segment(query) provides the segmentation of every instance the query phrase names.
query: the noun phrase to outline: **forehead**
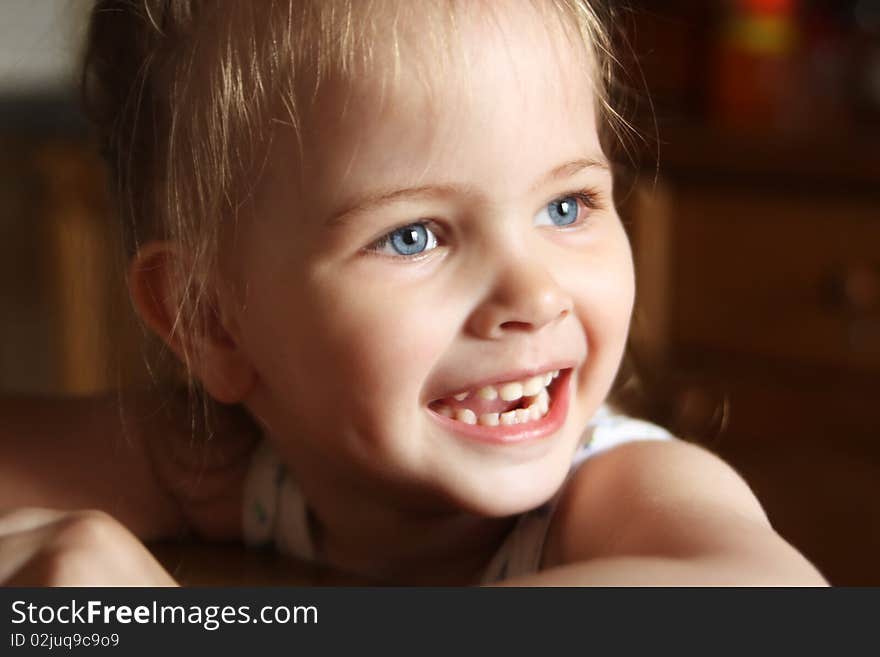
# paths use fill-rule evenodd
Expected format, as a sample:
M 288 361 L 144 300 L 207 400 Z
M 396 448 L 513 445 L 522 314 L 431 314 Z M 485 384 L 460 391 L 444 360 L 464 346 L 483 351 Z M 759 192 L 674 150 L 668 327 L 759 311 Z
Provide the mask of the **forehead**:
M 349 187 L 419 184 L 425 181 L 456 183 L 480 170 L 482 182 L 491 183 L 492 171 L 511 184 L 520 184 L 500 163 L 508 164 L 517 150 L 527 160 L 516 169 L 526 178 L 534 168 L 551 168 L 565 160 L 602 154 L 597 132 L 589 48 L 580 40 L 578 30 L 561 15 L 538 3 L 502 0 L 498 2 L 426 3 L 400 3 L 374 17 L 375 46 L 353 69 L 324 79 L 303 115 L 301 169 L 310 187 L 338 196 L 341 180 Z

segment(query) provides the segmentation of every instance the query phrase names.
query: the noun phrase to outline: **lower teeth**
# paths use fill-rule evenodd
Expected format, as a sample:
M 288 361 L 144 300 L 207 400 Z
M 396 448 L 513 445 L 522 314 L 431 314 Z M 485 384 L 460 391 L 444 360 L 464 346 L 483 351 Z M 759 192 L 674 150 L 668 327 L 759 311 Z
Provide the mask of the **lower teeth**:
M 454 410 L 447 406 L 440 406 L 436 411 L 441 415 L 455 419 L 460 422 L 471 425 L 479 424 L 483 426 L 508 426 L 518 424 L 524 424 L 542 419 L 549 412 L 549 395 L 545 389 L 531 400 L 531 404 L 525 408 L 519 408 L 503 413 L 491 413 L 482 415 L 478 418 L 472 409 L 462 409 Z

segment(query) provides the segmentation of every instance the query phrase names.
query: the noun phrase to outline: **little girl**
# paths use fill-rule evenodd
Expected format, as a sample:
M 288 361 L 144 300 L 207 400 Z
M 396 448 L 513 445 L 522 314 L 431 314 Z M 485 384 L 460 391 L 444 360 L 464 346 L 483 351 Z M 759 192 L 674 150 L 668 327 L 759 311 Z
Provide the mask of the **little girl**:
M 615 414 L 606 403 L 624 352 L 634 295 L 631 252 L 614 204 L 605 130 L 619 124 L 610 101 L 610 11 L 595 0 L 285 0 L 213 3 L 202 0 L 100 0 L 92 16 L 85 82 L 87 101 L 104 139 L 112 178 L 131 236 L 130 292 L 141 318 L 185 365 L 195 386 L 223 407 L 244 409 L 244 424 L 231 412 L 208 416 L 208 458 L 198 460 L 186 414 L 160 413 L 113 439 L 107 402 L 94 402 L 89 416 L 78 406 L 33 406 L 10 416 L 56 418 L 70 437 L 56 448 L 53 478 L 39 485 L 36 451 L 16 452 L 15 484 L 1 490 L 6 505 L 105 509 L 143 540 L 189 530 L 206 539 L 273 543 L 279 550 L 375 582 L 427 584 L 822 584 L 819 572 L 774 532 L 746 484 L 719 459 L 648 424 Z M 0 574 L 10 581 L 108 580 L 166 582 L 170 579 L 115 522 L 99 514 L 37 511 L 28 507 L 4 515 Z M 99 525 L 122 555 L 136 555 L 137 568 L 92 556 L 88 523 Z M 50 542 L 57 566 L 73 543 L 79 568 L 36 569 Z

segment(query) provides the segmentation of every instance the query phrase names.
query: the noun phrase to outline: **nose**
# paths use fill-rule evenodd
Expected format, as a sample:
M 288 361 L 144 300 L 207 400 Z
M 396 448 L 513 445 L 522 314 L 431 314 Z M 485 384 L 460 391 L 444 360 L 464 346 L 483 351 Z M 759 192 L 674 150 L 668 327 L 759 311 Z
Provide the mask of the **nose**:
M 569 294 L 559 285 L 545 265 L 526 257 L 520 257 L 512 261 L 505 267 L 499 269 L 485 298 L 469 317 L 467 327 L 470 333 L 483 339 L 497 340 L 518 332 L 535 332 L 562 319 L 572 311 L 573 303 Z

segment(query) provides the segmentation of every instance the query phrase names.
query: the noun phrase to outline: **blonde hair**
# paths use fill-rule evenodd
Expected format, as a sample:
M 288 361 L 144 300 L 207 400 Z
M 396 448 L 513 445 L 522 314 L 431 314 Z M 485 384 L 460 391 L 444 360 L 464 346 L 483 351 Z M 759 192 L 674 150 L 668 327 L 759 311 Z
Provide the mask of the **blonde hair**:
M 203 0 L 98 0 L 92 13 L 83 74 L 84 105 L 99 133 L 130 255 L 146 240 L 167 239 L 177 243 L 193 260 L 177 272 L 180 304 L 175 330 L 198 333 L 204 327 L 203 295 L 212 273 L 216 270 L 224 225 L 235 221 L 238 210 L 254 189 L 277 121 L 283 121 L 300 136 L 305 88 L 316 92 L 322 81 L 333 74 L 352 75 L 374 55 L 377 31 L 388 27 L 381 9 L 407 7 L 421 16 L 428 5 L 452 18 L 461 0 L 411 3 L 385 0 L 273 0 L 210 2 Z M 612 52 L 612 9 L 596 0 L 533 0 L 535 5 L 574 25 L 580 42 L 588 49 L 602 126 L 618 127 L 624 123 L 611 101 L 616 62 Z M 388 48 L 398 51 L 393 33 Z M 192 355 L 185 353 L 187 369 Z

